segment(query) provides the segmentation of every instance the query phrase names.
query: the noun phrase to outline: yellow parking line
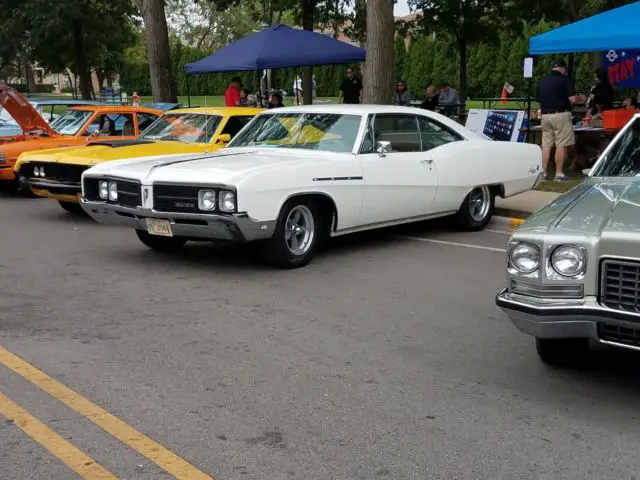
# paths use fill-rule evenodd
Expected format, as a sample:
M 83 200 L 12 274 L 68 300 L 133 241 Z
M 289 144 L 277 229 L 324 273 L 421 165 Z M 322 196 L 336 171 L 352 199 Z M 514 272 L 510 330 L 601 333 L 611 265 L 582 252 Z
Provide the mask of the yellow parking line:
M 30 437 L 44 447 L 82 478 L 90 480 L 103 479 L 118 479 L 115 476 L 98 464 L 90 457 L 63 438 L 25 410 L 5 396 L 0 392 L 0 414 L 12 422 Z
M 201 480 L 215 480 L 210 476 L 204 473 L 183 459 L 108 412 L 57 381 L 19 357 L 0 346 L 0 362 L 13 371 L 23 377 L 75 411 L 100 427 L 120 441 L 135 450 L 178 479 L 183 480 L 203 479 Z

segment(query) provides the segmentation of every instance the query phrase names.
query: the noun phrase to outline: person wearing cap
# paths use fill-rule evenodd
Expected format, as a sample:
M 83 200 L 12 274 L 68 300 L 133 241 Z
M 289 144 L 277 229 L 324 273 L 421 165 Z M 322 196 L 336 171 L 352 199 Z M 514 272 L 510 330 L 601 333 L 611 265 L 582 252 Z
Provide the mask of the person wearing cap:
M 546 176 L 552 150 L 555 146 L 555 164 L 556 168 L 555 181 L 569 180 L 563 171 L 568 147 L 575 145 L 575 139 L 571 112 L 573 104 L 579 102 L 581 97 L 577 96 L 571 79 L 567 74 L 567 67 L 563 59 L 558 59 L 553 62 L 551 72 L 540 80 L 538 87 L 538 99 L 540 103 L 542 135 L 543 161 L 543 170 Z

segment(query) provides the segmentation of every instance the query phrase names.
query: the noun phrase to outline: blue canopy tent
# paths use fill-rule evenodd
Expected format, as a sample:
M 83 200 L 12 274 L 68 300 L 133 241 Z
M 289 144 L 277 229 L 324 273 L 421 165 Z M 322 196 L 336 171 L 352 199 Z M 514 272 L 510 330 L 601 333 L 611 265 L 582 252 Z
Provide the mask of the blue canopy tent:
M 640 16 L 640 1 L 616 8 L 530 38 L 529 43 L 529 54 L 533 56 L 538 55 L 569 53 L 569 71 L 573 71 L 573 53 L 579 53 L 640 48 L 640 31 L 637 20 Z M 531 79 L 529 79 L 528 110 L 530 115 L 531 107 Z M 527 131 L 527 139 L 529 135 L 529 121 Z
M 318 66 L 319 65 L 357 63 L 365 61 L 366 53 L 364 49 L 340 41 L 326 35 L 305 30 L 292 28 L 285 25 L 274 25 L 236 41 L 226 46 L 201 60 L 185 65 L 185 73 L 187 80 L 190 75 L 211 73 L 241 71 L 257 71 L 280 68 Z
M 640 1 L 604 12 L 599 14 L 530 38 L 529 47 L 529 54 L 534 55 L 565 53 L 572 53 L 593 52 L 614 49 L 627 49 L 640 48 L 640 30 L 638 26 L 638 18 L 640 18 Z

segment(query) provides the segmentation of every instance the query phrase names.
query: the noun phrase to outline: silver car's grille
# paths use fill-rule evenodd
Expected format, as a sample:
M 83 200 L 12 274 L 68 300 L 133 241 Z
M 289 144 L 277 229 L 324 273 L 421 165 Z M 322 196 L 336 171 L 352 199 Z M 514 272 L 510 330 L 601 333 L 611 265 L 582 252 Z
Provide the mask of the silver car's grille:
M 600 293 L 600 302 L 607 307 L 624 311 L 640 313 L 640 262 L 607 259 L 602 262 L 601 270 Z

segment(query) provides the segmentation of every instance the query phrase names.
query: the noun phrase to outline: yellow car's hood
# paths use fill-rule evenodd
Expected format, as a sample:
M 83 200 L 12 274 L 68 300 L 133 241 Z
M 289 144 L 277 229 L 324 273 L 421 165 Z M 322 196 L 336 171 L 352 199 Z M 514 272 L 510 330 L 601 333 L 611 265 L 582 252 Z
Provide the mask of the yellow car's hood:
M 98 142 L 80 147 L 62 148 L 45 150 L 31 153 L 26 153 L 20 156 L 16 169 L 22 164 L 28 162 L 42 162 L 92 166 L 104 162 L 139 157 L 210 152 L 218 150 L 225 145 L 197 144 L 190 144 L 177 141 L 150 141 L 134 140 L 126 141 L 119 140 L 107 142 Z

